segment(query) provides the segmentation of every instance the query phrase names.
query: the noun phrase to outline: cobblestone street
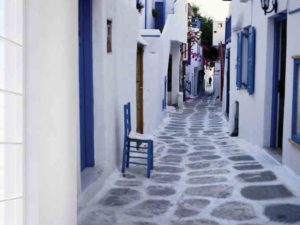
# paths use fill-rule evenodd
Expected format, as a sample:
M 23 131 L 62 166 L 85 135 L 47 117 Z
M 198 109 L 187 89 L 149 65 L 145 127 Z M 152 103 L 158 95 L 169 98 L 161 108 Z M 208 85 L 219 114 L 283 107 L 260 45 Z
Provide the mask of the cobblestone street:
M 227 134 L 226 121 L 221 114 L 221 106 L 207 97 L 202 99 L 187 102 L 183 111 L 169 111 L 164 122 L 155 134 L 154 168 L 150 179 L 146 179 L 146 168 L 139 166 L 132 166 L 126 170 L 125 178 L 119 172 L 112 175 L 109 180 L 90 205 L 79 214 L 79 225 L 207 225 L 228 224 L 249 225 L 282 224 L 300 224 L 300 181 L 291 171 L 276 161 L 263 150 L 240 139 L 231 137 Z

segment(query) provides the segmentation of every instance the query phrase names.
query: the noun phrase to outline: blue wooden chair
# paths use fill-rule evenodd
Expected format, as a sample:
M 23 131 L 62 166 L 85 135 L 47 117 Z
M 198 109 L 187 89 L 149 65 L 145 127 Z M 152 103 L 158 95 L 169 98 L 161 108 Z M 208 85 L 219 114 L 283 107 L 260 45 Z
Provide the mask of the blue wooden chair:
M 123 152 L 122 169 L 122 173 L 125 174 L 125 166 L 128 168 L 130 164 L 142 165 L 147 166 L 147 177 L 150 178 L 150 173 L 153 168 L 153 138 L 149 136 L 142 134 L 136 133 L 131 131 L 131 122 L 130 107 L 130 103 L 124 105 L 124 123 L 125 127 L 124 132 L 124 141 Z M 132 161 L 132 159 L 140 160 L 138 161 Z M 147 162 L 142 162 L 145 160 Z M 133 155 L 130 154 L 133 153 Z

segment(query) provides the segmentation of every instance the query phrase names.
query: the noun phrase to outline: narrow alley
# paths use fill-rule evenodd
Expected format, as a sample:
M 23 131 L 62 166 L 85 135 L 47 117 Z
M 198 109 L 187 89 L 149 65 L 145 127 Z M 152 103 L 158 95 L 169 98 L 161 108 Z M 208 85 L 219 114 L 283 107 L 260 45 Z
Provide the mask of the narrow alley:
M 146 168 L 138 166 L 130 166 L 124 178 L 119 171 L 112 174 L 90 205 L 83 210 L 79 216 L 79 225 L 202 225 L 232 224 L 247 225 L 283 224 L 279 222 L 294 224 L 300 224 L 300 180 L 287 168 L 276 161 L 258 147 L 252 145 L 238 138 L 229 137 L 226 127 L 227 122 L 223 117 L 220 103 L 215 101 L 210 97 L 205 97 L 200 99 L 186 102 L 182 111 L 168 108 L 168 114 L 159 129 L 155 132 L 154 169 L 150 179 L 146 179 Z

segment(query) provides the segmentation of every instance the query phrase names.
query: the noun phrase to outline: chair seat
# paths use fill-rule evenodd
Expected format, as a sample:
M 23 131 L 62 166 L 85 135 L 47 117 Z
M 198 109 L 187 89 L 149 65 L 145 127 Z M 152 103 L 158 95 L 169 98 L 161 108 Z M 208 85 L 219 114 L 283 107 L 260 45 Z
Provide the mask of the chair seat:
M 148 135 L 142 134 L 135 132 L 133 132 L 131 131 L 128 136 L 130 139 L 146 140 L 152 140 L 154 139 L 152 135 Z

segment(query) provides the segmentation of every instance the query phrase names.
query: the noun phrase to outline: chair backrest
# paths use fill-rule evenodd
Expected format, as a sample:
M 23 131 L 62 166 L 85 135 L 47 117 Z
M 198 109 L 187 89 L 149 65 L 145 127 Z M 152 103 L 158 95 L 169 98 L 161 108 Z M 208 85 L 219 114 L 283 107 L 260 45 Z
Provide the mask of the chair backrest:
M 124 133 L 125 137 L 129 137 L 128 136 L 131 130 L 131 117 L 130 104 L 128 101 L 128 103 L 124 105 Z

